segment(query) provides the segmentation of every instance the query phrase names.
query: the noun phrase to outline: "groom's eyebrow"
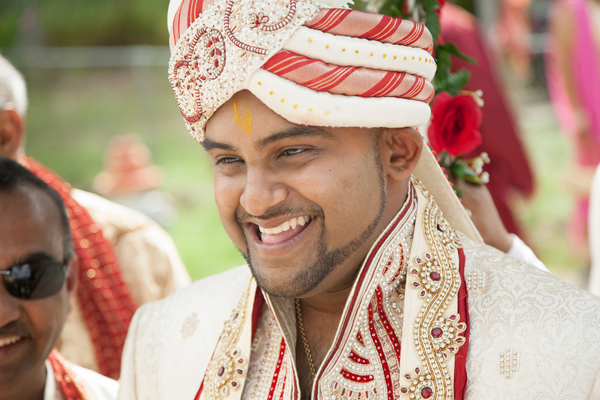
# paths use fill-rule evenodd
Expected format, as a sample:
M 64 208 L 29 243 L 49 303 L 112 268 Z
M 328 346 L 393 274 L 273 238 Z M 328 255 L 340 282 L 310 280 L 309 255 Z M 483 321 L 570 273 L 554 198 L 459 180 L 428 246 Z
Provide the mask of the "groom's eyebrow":
M 310 137 L 320 136 L 325 137 L 333 137 L 333 134 L 324 130 L 320 129 L 316 127 L 308 126 L 294 126 L 290 128 L 267 137 L 259 140 L 255 147 L 259 150 L 269 145 L 278 141 L 291 138 Z
M 224 143 L 205 138 L 201 143 L 201 144 L 206 151 L 209 151 L 213 149 L 220 149 L 234 152 L 238 150 L 233 146 L 229 144 Z

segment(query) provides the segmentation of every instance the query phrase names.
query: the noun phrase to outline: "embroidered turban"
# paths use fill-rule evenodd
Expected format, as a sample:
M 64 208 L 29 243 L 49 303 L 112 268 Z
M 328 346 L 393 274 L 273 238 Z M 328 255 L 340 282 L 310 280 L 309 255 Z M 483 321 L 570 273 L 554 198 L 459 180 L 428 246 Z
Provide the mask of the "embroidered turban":
M 346 0 L 194 0 L 172 0 L 169 9 L 169 28 L 172 53 L 169 69 L 169 77 L 180 111 L 191 134 L 197 141 L 203 141 L 205 124 L 214 112 L 237 92 L 247 89 L 271 109 L 292 123 L 319 126 L 339 127 L 394 128 L 424 126 L 430 119 L 429 101 L 435 96 L 432 80 L 436 70 L 431 33 L 422 24 L 408 20 L 336 7 L 346 7 Z M 476 240 L 479 235 L 457 199 L 430 151 L 425 150 L 414 174 L 423 182 L 446 212 L 446 217 L 455 227 Z

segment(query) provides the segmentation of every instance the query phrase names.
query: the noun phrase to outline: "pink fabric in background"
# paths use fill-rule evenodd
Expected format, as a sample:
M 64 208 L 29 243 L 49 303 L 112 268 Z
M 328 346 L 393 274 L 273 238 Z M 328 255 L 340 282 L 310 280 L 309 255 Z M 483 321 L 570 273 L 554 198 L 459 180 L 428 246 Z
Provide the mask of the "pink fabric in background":
M 600 65 L 597 48 L 595 44 L 589 18 L 589 11 L 585 0 L 555 0 L 554 5 L 561 1 L 573 10 L 574 26 L 576 30 L 574 34 L 574 42 L 570 56 L 572 65 L 574 88 L 580 104 L 589 124 L 588 135 L 584 140 L 580 138 L 575 114 L 571 104 L 559 66 L 557 58 L 556 45 L 551 39 L 548 46 L 546 69 L 548 87 L 558 122 L 562 131 L 570 136 L 574 145 L 576 163 L 581 166 L 588 167 L 595 166 L 600 163 Z M 583 246 L 587 241 L 587 228 L 589 203 L 588 198 L 579 196 L 577 200 L 571 217 L 568 222 L 568 239 L 572 247 L 583 252 Z M 551 9 L 552 15 L 556 15 L 557 9 Z
M 575 9 L 577 33 L 573 62 L 574 66 L 575 80 L 579 96 L 583 107 L 587 112 L 590 124 L 590 133 L 597 144 L 600 144 L 600 68 L 597 49 L 595 45 L 588 17 L 588 12 L 584 0 L 567 0 Z M 600 159 L 594 159 L 590 165 L 596 165 Z
M 576 29 L 572 55 L 573 76 L 577 95 L 583 109 L 590 123 L 589 132 L 592 142 L 596 144 L 595 148 L 580 145 L 576 147 L 577 161 L 580 165 L 589 166 L 600 164 L 600 65 L 598 57 L 598 53 L 591 30 L 587 7 L 584 0 L 560 0 L 573 9 Z M 558 121 L 562 130 L 571 135 L 578 135 L 574 112 L 571 106 L 562 76 L 558 67 L 554 45 L 551 41 L 547 61 L 547 74 L 548 86 Z

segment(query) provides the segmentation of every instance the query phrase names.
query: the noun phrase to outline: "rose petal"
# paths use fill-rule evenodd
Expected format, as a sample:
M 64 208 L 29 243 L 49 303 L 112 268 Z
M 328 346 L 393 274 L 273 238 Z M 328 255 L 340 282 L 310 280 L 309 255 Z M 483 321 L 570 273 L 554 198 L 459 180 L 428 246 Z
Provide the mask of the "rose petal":
M 482 141 L 479 127 L 481 123 L 482 115 L 481 110 L 474 99 L 469 95 L 461 95 L 453 97 L 444 91 L 436 96 L 431 106 L 433 118 L 428 129 L 428 135 L 429 141 L 433 149 L 437 152 L 445 150 L 449 153 L 456 156 L 463 155 L 475 149 Z

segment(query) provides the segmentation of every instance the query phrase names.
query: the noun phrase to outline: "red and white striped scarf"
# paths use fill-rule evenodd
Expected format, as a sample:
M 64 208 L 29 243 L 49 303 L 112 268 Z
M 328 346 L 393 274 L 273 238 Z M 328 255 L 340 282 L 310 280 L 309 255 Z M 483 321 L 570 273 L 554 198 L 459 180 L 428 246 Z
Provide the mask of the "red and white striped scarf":
M 77 376 L 71 368 L 69 364 L 55 348 L 48 357 L 48 360 L 51 364 L 55 376 L 47 376 L 46 379 L 55 379 L 63 395 L 66 400 L 93 400 L 92 396 L 85 385 Z

